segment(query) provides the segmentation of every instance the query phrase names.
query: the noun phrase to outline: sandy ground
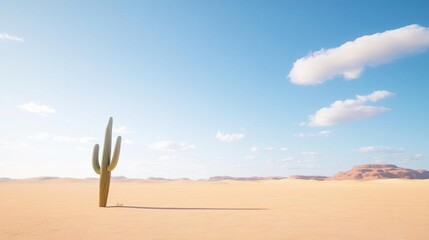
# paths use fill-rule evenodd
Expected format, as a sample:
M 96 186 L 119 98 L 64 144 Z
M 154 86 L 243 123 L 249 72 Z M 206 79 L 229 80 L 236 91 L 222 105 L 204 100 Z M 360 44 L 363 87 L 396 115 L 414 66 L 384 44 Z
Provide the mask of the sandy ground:
M 79 180 L 58 179 L 54 180 L 43 180 L 7 181 L 0 182 L 0 239 L 193 239 L 283 239 L 347 239 L 425 240 L 429 239 L 429 180 L 381 180 L 360 182 L 356 181 L 323 181 L 289 180 L 242 182 L 234 181 L 207 182 L 203 181 L 179 181 L 167 182 L 145 181 L 112 181 L 108 203 L 111 207 L 98 209 L 98 182 L 90 180 Z

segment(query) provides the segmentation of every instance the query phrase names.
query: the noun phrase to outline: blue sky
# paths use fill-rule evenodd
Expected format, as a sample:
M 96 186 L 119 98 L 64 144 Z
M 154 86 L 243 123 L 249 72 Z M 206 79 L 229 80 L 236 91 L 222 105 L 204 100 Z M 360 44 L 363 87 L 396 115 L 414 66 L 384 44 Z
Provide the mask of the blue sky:
M 91 167 L 92 145 L 102 142 L 105 127 L 110 116 L 114 118 L 115 136 L 121 135 L 124 140 L 119 164 L 112 175 L 130 177 L 205 178 L 217 175 L 246 176 L 285 176 L 299 174 L 330 175 L 358 164 L 375 163 L 391 163 L 410 168 L 429 168 L 428 128 L 429 52 L 429 3 L 424 1 L 151 1 L 2 1 L 0 9 L 0 77 L 0 177 L 22 178 L 39 176 L 96 177 Z

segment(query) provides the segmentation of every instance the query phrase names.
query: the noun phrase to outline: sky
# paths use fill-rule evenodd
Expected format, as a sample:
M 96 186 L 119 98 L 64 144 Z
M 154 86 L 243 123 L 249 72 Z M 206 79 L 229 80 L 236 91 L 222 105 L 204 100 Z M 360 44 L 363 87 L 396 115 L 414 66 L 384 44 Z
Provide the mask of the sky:
M 92 169 L 91 159 L 94 143 L 102 144 L 109 117 L 113 117 L 114 137 L 122 135 L 123 141 L 119 162 L 112 175 L 133 178 L 159 177 L 196 179 L 227 175 L 239 177 L 256 176 L 332 175 L 358 164 L 389 163 L 412 169 L 429 169 L 429 67 L 429 1 L 308 1 L 231 1 L 227 0 L 123 1 L 14 1 L 0 2 L 0 177 L 21 178 L 48 176 L 84 178 L 98 176 Z

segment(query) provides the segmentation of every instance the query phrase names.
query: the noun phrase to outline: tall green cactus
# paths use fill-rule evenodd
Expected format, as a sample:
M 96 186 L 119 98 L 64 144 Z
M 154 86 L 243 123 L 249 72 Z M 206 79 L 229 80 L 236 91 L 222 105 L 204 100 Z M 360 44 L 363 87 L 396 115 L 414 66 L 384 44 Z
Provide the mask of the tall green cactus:
M 106 207 L 109 189 L 110 184 L 111 172 L 116 166 L 118 162 L 121 144 L 121 136 L 117 137 L 114 151 L 112 158 L 111 155 L 112 129 L 113 119 L 114 118 L 110 117 L 106 130 L 105 137 L 101 168 L 99 162 L 99 146 L 97 143 L 94 147 L 93 153 L 92 164 L 94 171 L 98 174 L 100 174 L 99 201 L 99 207 Z

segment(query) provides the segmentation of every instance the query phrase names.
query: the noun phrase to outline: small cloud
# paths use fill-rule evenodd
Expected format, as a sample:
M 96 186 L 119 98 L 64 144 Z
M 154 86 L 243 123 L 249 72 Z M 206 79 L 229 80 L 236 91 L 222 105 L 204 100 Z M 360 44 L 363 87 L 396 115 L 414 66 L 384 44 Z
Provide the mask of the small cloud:
M 124 138 L 124 142 L 123 140 L 124 144 L 131 144 L 135 142 L 133 141 L 135 140 L 126 138 L 125 140 Z
M 178 151 L 182 151 L 191 150 L 195 148 L 195 146 L 191 144 L 181 142 L 167 141 L 163 141 L 149 145 L 150 148 L 154 150 L 163 151 L 173 151 L 171 152 Z
M 289 149 L 285 147 L 282 147 L 278 149 L 281 151 L 287 151 Z
M 29 146 L 29 145 L 25 143 L 21 143 L 17 142 L 9 141 L 0 140 L 0 149 L 18 150 L 23 150 L 28 148 Z
M 309 126 L 315 127 L 328 126 L 336 125 L 336 124 L 365 119 L 385 112 L 390 109 L 384 107 L 364 105 L 369 101 L 374 102 L 393 95 L 392 93 L 384 90 L 380 91 L 376 91 L 370 94 L 365 96 L 361 96 L 357 95 L 355 99 L 349 99 L 342 101 L 336 101 L 328 107 L 324 107 L 319 110 L 313 115 L 309 117 Z
M 122 126 L 118 128 L 113 128 L 113 133 L 118 134 L 127 134 L 129 133 L 126 127 L 127 126 Z
M 56 110 L 51 107 L 47 105 L 39 104 L 37 104 L 33 102 L 30 102 L 25 104 L 19 105 L 17 107 L 23 110 L 46 116 L 48 114 L 52 114 L 56 112 Z
M 30 139 L 34 140 L 43 141 L 48 139 L 52 136 L 48 133 L 44 132 L 38 132 L 40 133 L 35 133 L 37 134 L 26 136 Z
M 312 158 L 316 157 L 320 155 L 319 152 L 309 151 L 303 151 L 301 154 L 308 157 Z
M 248 155 L 244 157 L 244 160 L 251 160 L 255 159 L 255 156 L 251 155 Z
M 257 147 L 253 147 L 249 150 L 252 152 L 256 152 L 259 151 L 259 148 Z
M 397 149 L 384 146 L 366 146 L 358 149 L 359 152 L 366 153 L 401 153 L 405 151 L 405 149 Z
M 0 33 L 0 41 L 7 41 L 20 42 L 24 42 L 24 40 L 22 38 L 12 35 L 5 33 Z
M 304 138 L 308 136 L 304 133 L 302 132 L 298 133 L 292 135 L 295 137 Z
M 294 158 L 289 156 L 290 157 L 285 157 L 278 160 L 280 162 L 289 162 L 294 160 Z
M 349 41 L 338 47 L 329 49 L 323 49 L 296 60 L 288 76 L 292 83 L 302 85 L 314 85 L 323 83 L 339 75 L 348 80 L 357 79 L 368 65 L 372 67 L 379 65 L 388 63 L 407 55 L 422 52 L 429 47 L 429 29 L 416 24 L 412 24 L 401 28 L 359 37 L 353 41 Z
M 409 154 L 405 149 L 401 148 L 393 148 L 385 146 L 366 146 L 358 149 L 359 152 L 364 153 L 370 156 L 372 156 L 372 160 L 376 163 L 390 162 L 388 163 L 397 162 L 402 163 L 412 161 L 420 160 L 424 158 L 423 154 Z
M 302 132 L 295 134 L 292 135 L 295 137 L 303 138 L 312 137 L 329 137 L 331 133 L 330 131 L 324 130 L 325 131 L 321 131 L 316 133 L 310 134 L 306 134 Z
M 225 134 L 218 131 L 217 135 L 216 133 L 216 138 L 221 141 L 226 142 L 231 142 L 240 140 L 244 138 L 246 136 L 243 134 L 237 133 L 229 134 Z
M 329 137 L 331 133 L 330 131 L 326 130 L 322 131 L 321 131 L 317 133 L 317 136 L 325 137 Z

